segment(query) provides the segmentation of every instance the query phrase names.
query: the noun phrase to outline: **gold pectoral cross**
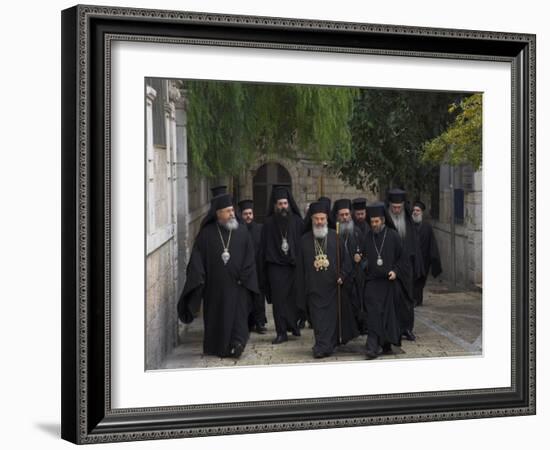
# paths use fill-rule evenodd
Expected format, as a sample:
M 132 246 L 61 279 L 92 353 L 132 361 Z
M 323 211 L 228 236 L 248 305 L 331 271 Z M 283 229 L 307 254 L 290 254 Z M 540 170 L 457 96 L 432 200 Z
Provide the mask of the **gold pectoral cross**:
M 319 254 L 315 256 L 315 261 L 314 259 L 313 265 L 316 270 L 316 271 L 323 270 L 327 270 L 329 266 L 329 262 L 328 258 L 326 254 Z

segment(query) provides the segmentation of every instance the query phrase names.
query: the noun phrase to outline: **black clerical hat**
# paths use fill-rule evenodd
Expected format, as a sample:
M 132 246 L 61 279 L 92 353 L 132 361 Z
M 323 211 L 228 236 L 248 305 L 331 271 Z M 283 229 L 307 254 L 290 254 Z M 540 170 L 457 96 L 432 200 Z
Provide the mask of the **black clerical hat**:
M 238 205 L 241 211 L 243 211 L 247 209 L 253 209 L 253 201 L 248 199 L 247 199 L 239 202 Z
M 322 201 L 318 201 L 310 204 L 308 212 L 308 215 L 311 216 L 318 213 L 325 213 L 328 217 L 329 211 L 328 206 L 326 202 Z
M 362 210 L 366 209 L 367 206 L 366 205 L 367 199 L 365 198 L 356 198 L 352 200 L 352 206 L 353 210 Z
M 406 191 L 405 191 L 401 189 L 395 188 L 388 191 L 388 201 L 391 203 L 401 203 L 405 202 Z
M 340 199 L 334 202 L 334 212 L 337 213 L 342 209 L 350 209 L 351 211 L 351 201 L 348 199 Z
M 426 205 L 421 201 L 420 200 L 416 200 L 413 205 L 413 207 L 419 206 L 423 211 L 426 209 Z
M 367 214 L 369 218 L 378 217 L 385 217 L 385 206 L 384 204 L 380 202 L 376 202 L 376 203 L 371 204 L 366 207 L 367 211 Z
M 288 200 L 290 199 L 288 187 L 279 185 L 274 185 L 273 188 L 273 198 L 275 202 L 282 199 L 286 199 Z
M 327 210 L 331 211 L 330 210 L 331 206 L 331 199 L 325 196 L 320 196 L 317 201 L 319 202 L 323 202 L 327 204 Z
M 226 208 L 230 206 L 233 206 L 232 197 L 230 194 L 225 193 L 214 197 L 212 198 L 211 203 L 213 210 L 215 211 Z
M 227 192 L 227 186 L 225 185 L 219 185 L 211 188 L 212 197 L 214 197 L 218 196 L 222 194 L 226 194 Z

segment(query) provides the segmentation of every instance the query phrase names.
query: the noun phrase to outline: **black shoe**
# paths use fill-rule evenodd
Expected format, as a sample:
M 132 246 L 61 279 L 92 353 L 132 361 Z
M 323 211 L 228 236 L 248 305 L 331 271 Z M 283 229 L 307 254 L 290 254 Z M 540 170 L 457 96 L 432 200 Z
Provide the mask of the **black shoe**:
M 293 336 L 297 336 L 297 337 L 301 336 L 301 333 L 299 328 L 296 328 L 292 330 L 292 334 Z
M 265 326 L 258 324 L 253 328 L 253 331 L 259 334 L 264 334 L 267 332 L 267 328 Z
M 306 320 L 302 318 L 300 320 L 299 318 L 297 322 L 297 326 L 299 329 L 303 329 L 305 326 L 305 324 Z
M 391 344 L 387 343 L 382 346 L 382 354 L 386 355 L 390 355 L 395 353 L 394 352 L 392 348 Z
M 288 341 L 288 338 L 286 334 L 284 335 L 277 335 L 275 339 L 272 342 L 273 345 L 279 344 L 284 342 Z
M 366 359 L 369 360 L 375 359 L 379 356 L 378 353 L 373 352 L 371 351 L 367 351 L 366 354 Z
M 331 356 L 332 354 L 332 352 L 325 352 L 318 350 L 313 350 L 313 357 L 317 359 L 319 359 Z
M 239 343 L 236 343 L 231 347 L 230 352 L 230 356 L 237 359 L 242 355 L 244 348 L 244 346 L 243 345 Z
M 403 332 L 403 336 L 404 336 L 406 340 L 410 341 L 414 341 L 416 340 L 416 336 L 410 330 L 406 330 Z

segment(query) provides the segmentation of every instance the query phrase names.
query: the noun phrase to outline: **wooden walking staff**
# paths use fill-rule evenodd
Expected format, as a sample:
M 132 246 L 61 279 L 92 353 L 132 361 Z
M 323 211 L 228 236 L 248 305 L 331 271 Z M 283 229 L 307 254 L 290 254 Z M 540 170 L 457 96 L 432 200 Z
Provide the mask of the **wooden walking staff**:
M 342 344 L 342 338 L 341 305 L 341 284 L 337 282 L 337 298 L 338 330 L 338 344 Z M 337 281 L 340 277 L 340 255 L 339 232 L 339 224 L 340 223 L 336 222 L 336 261 Z

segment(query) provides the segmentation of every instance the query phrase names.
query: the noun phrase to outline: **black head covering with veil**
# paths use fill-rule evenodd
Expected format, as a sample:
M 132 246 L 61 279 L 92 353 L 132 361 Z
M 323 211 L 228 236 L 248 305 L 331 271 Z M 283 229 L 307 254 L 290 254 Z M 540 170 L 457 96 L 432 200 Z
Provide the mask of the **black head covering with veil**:
M 286 186 L 274 185 L 269 200 L 267 216 L 272 216 L 275 211 L 275 206 L 278 200 L 286 198 L 288 200 L 290 209 L 291 209 L 292 213 L 302 219 L 302 216 L 295 200 L 292 195 L 290 189 Z

